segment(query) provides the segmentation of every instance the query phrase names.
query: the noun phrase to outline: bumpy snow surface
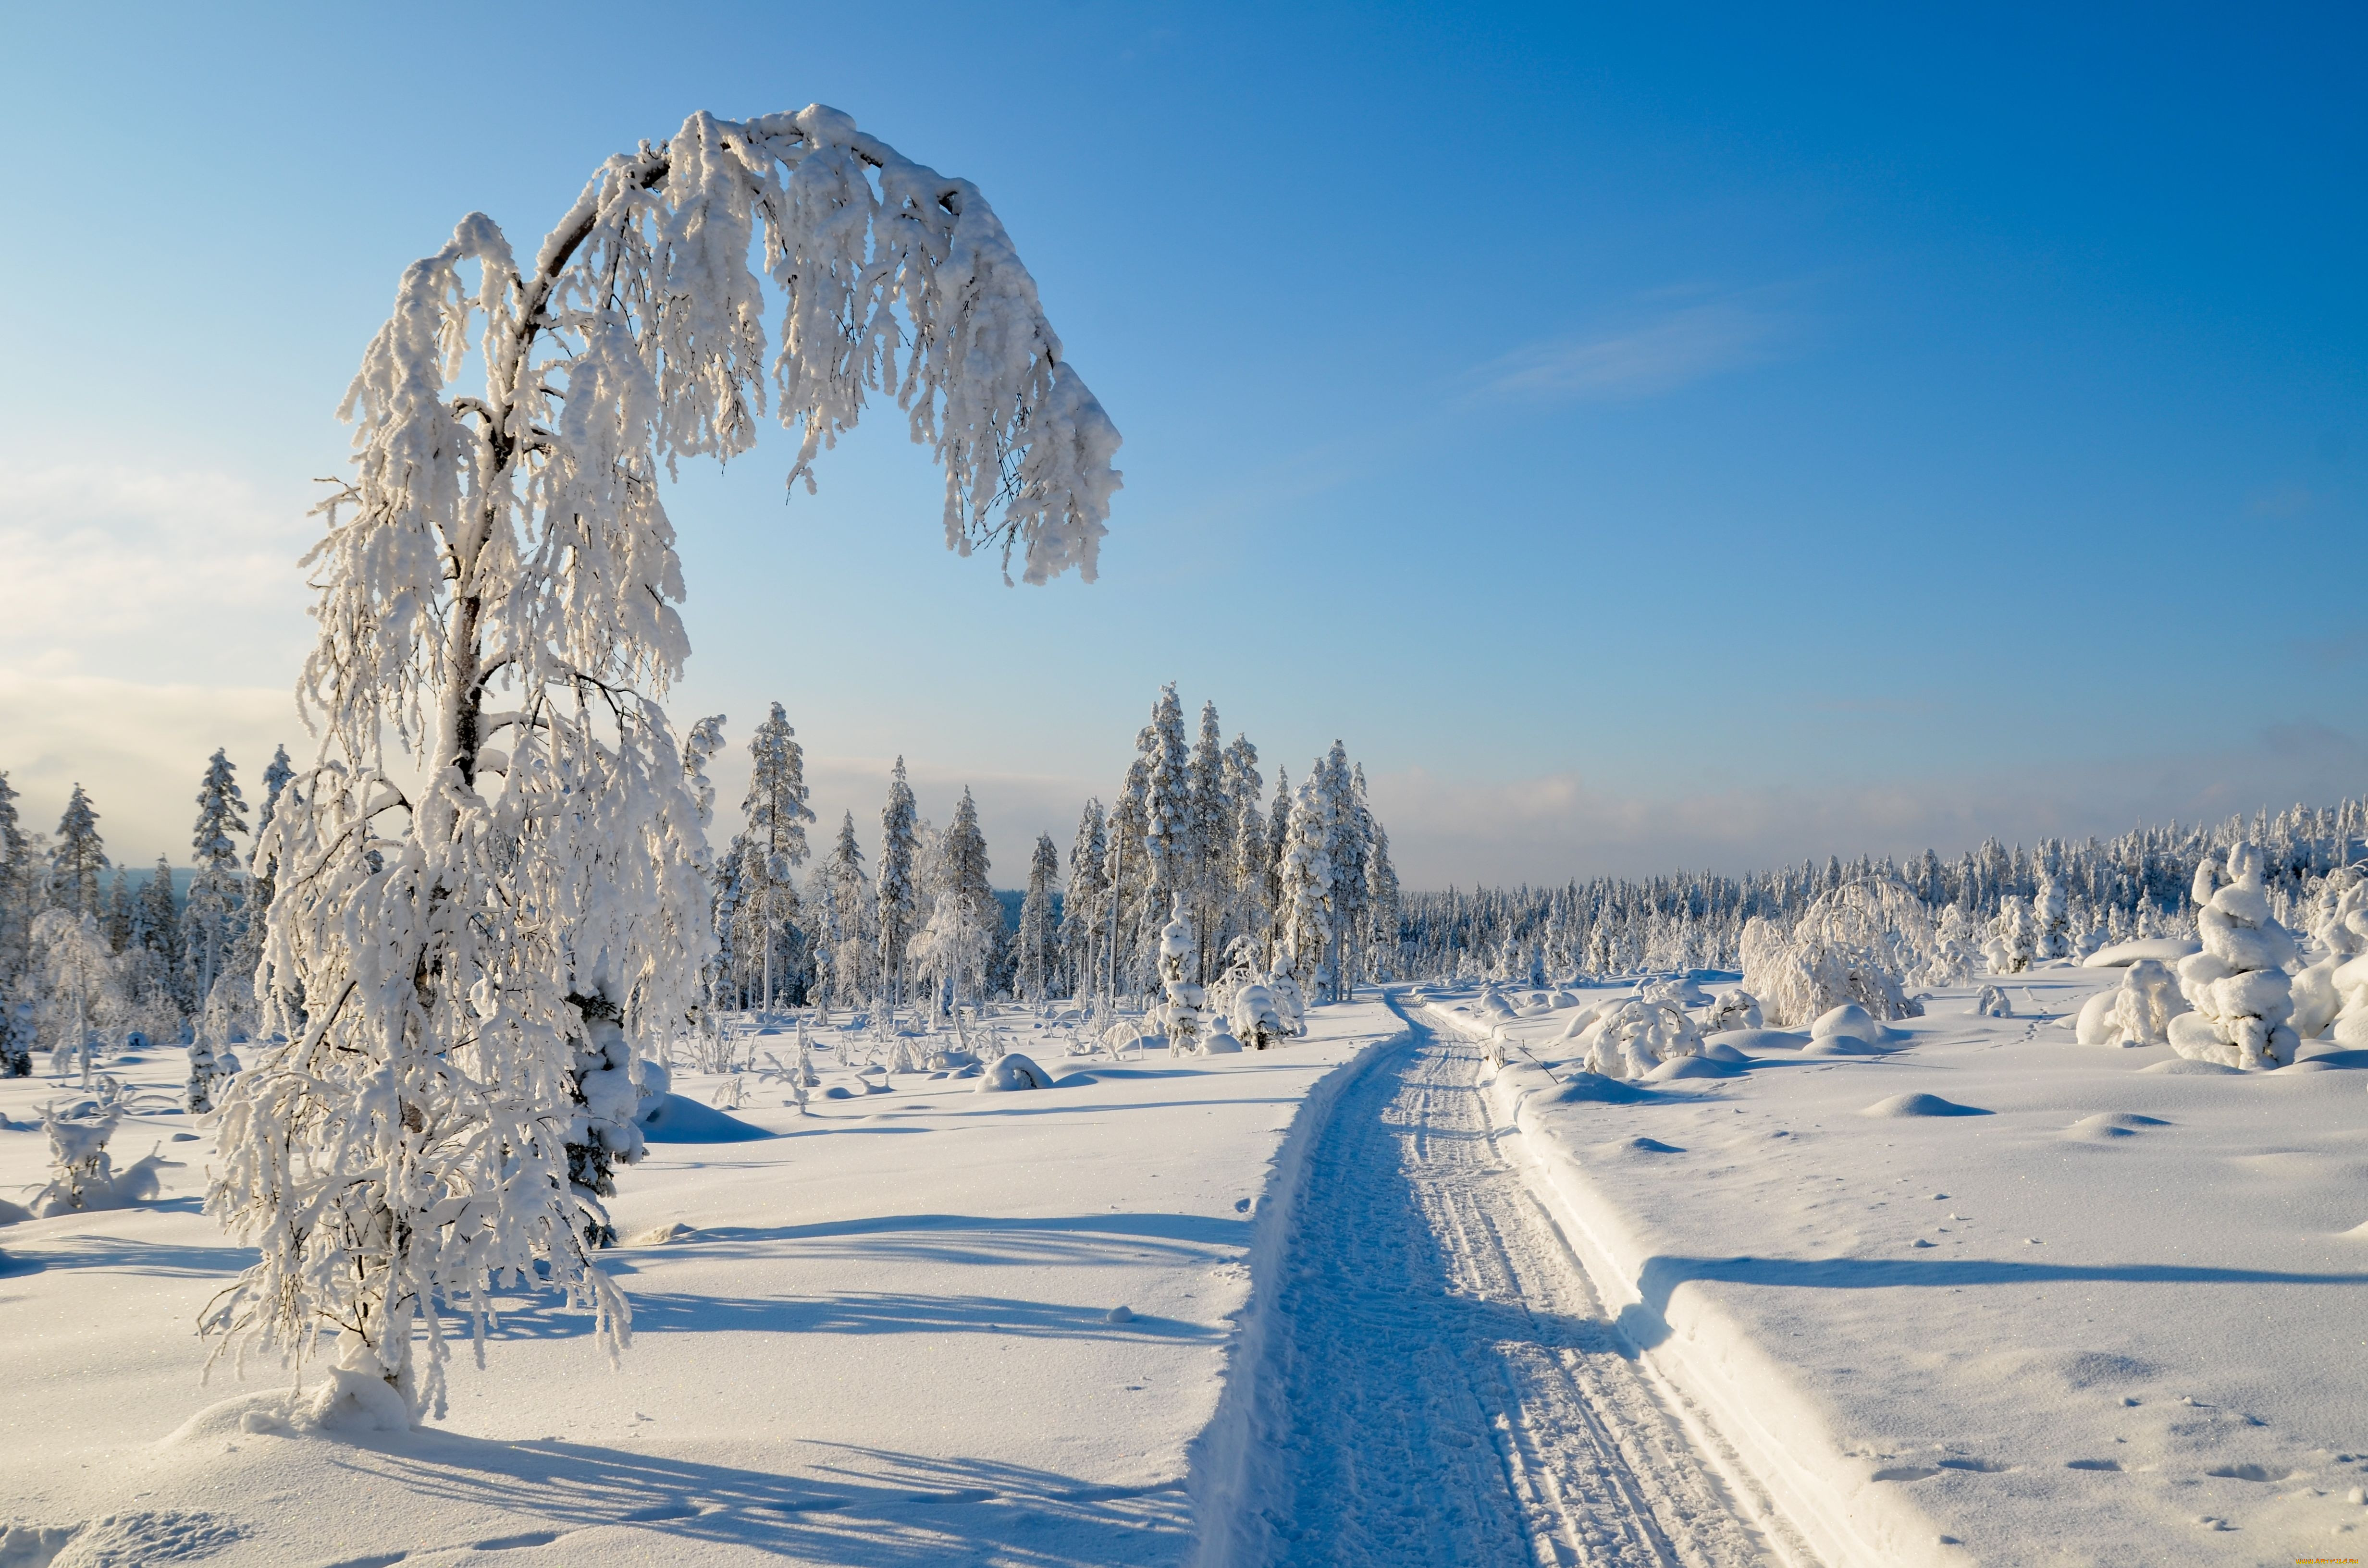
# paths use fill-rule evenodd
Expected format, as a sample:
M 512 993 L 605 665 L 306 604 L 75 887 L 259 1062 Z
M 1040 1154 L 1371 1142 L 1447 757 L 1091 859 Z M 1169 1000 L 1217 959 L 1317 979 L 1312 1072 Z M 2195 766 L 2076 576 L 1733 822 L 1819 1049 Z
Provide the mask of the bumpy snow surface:
M 1941 991 L 1872 1054 L 1827 1054 L 1797 1035 L 1713 1036 L 1748 1059 L 1732 1077 L 1646 1083 L 1622 1097 L 1572 1095 L 1566 1008 L 1498 1017 L 1471 991 L 1436 996 L 1417 1016 L 1489 1045 L 1506 1062 L 1486 1085 L 1494 1120 L 1520 1130 L 1521 1160 L 1631 1345 L 1704 1416 L 1827 1568 L 1942 1568 L 1955 1564 L 2279 1564 L 2368 1557 L 2368 1053 L 2321 1042 L 2277 1071 L 2196 1073 L 2166 1047 L 2080 1046 L 2071 1027 L 2088 998 L 2120 971 L 2055 967 L 2003 979 L 2015 1016 L 1976 1015 L 1976 985 Z
M 1423 1029 L 1360 1073 L 1312 1142 L 1257 1378 L 1248 1478 L 1228 1539 L 1210 1542 L 1217 1562 L 1281 1564 L 1741 1564 L 1770 1560 L 1751 1504 L 1730 1492 L 1721 1457 L 1698 1446 L 1664 1389 L 1611 1327 L 1559 1234 L 1492 1133 L 1477 1050 Z

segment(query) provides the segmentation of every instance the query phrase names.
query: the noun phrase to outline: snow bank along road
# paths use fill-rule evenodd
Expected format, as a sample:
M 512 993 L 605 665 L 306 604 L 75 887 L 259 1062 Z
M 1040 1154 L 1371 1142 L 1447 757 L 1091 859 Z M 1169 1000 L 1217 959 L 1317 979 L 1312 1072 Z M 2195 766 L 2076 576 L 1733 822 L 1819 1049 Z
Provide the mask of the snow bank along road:
M 1808 1558 L 1706 1431 L 1611 1328 L 1569 1251 L 1491 1125 L 1477 1049 L 1410 1022 L 1408 1038 L 1362 1067 L 1305 1145 L 1278 1270 L 1247 1336 L 1237 1492 L 1201 1520 L 1203 1560 L 1222 1564 L 1715 1564 L 1804 1562 Z
M 767 1136 L 660 1144 L 621 1181 L 616 1212 L 627 1241 L 608 1261 L 635 1309 L 635 1343 L 612 1372 L 575 1315 L 526 1291 L 508 1303 L 484 1369 L 455 1365 L 450 1416 L 417 1433 L 312 1436 L 276 1422 L 289 1380 L 271 1361 L 200 1386 L 195 1313 L 249 1257 L 199 1211 L 211 1129 L 179 1114 L 136 1117 L 116 1138 L 126 1160 L 159 1142 L 176 1159 L 158 1205 L 0 1225 L 0 1564 L 227 1568 L 555 1568 L 574 1564 L 1110 1567 L 1174 1564 L 1193 1548 L 1186 1451 L 1217 1406 L 1270 1157 L 1344 1081 L 1338 1074 L 1402 1026 L 1377 1002 L 1319 1010 L 1310 1036 L 1279 1051 L 1205 1060 L 1062 1061 L 1054 1047 L 1026 1042 L 1063 1085 L 1031 1093 L 975 1095 L 967 1083 L 900 1074 L 887 1093 L 848 1071 L 859 1040 L 822 1053 L 825 1092 L 802 1118 L 775 1091 L 733 1114 Z M 0 1082 L 0 1195 L 42 1176 L 38 1106 L 71 1088 L 45 1078 Z M 178 1053 L 110 1064 L 143 1087 L 174 1094 L 183 1070 Z M 703 1103 L 718 1081 L 685 1074 L 677 1088 Z

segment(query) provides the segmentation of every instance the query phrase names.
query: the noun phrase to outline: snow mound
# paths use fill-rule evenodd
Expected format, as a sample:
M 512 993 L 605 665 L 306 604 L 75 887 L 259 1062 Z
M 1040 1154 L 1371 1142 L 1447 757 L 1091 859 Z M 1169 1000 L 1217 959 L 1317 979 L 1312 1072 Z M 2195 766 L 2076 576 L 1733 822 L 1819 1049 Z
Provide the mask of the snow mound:
M 1759 1028 L 1746 1028 L 1722 1031 L 1706 1037 L 1706 1046 L 1723 1046 L 1746 1053 L 1771 1051 L 1799 1051 L 1810 1044 L 1810 1036 L 1797 1031 Z
M 1715 1042 L 1706 1042 L 1700 1055 L 1712 1061 L 1728 1063 L 1738 1066 L 1748 1066 L 1751 1061 L 1744 1052 L 1723 1041 Z
M 759 1140 L 772 1134 L 711 1107 L 669 1092 L 643 1107 L 639 1119 L 646 1142 L 674 1143 L 711 1143 Z
M 1106 1322 L 1116 1324 L 1133 1322 L 1135 1315 L 1128 1305 L 1121 1304 L 1110 1310 L 1105 1318 Z
M 1663 1062 L 1642 1075 L 1645 1079 L 1656 1082 L 1679 1079 L 1732 1077 L 1745 1070 L 1734 1061 L 1704 1055 L 1676 1057 Z
M 2191 1059 L 2181 1057 L 2155 1063 L 2141 1069 L 2144 1073 L 2180 1075 L 2226 1075 L 2241 1074 L 2241 1069 L 2212 1062 Z
M 1541 1096 L 1545 1103 L 1564 1104 L 1585 1103 L 1634 1103 L 1650 1097 L 1647 1092 L 1633 1087 L 1624 1081 L 1585 1071 L 1575 1073 Z
M 245 1529 L 223 1517 L 205 1512 L 133 1512 L 108 1516 L 71 1526 L 44 1526 L 11 1521 L 0 1522 L 0 1568 L 131 1568 L 202 1558 L 243 1538 Z
M 1881 1119 L 1977 1116 L 1994 1114 L 1986 1108 L 1962 1105 L 1931 1094 L 1917 1092 L 1894 1096 L 1864 1108 L 1860 1115 Z
M 1637 1152 L 1657 1153 L 1678 1153 L 1686 1152 L 1683 1148 L 1672 1145 L 1652 1138 L 1641 1136 L 1629 1141 L 1624 1147 Z
M 2145 1129 L 2171 1125 L 2161 1119 L 2133 1113 L 2098 1113 L 2078 1119 L 2068 1131 L 2071 1134 L 2102 1138 L 2120 1138 L 2131 1136 Z
M 1052 1086 L 1053 1077 L 1026 1055 L 1014 1052 L 1004 1056 L 983 1070 L 974 1085 L 974 1092 L 985 1093 L 1040 1089 Z
M 1869 1056 L 1884 1054 L 1885 1047 L 1851 1035 L 1835 1035 L 1814 1040 L 1801 1050 L 1804 1056 Z
M 1868 1009 L 1856 1002 L 1837 1006 L 1816 1018 L 1809 1030 L 1813 1040 L 1847 1038 L 1859 1040 L 1878 1048 L 1903 1042 L 1910 1038 L 1907 1032 L 1890 1028 L 1874 1018 Z
M 2096 969 L 2108 968 L 2124 968 L 2140 960 L 2152 960 L 2169 966 L 2201 950 L 2200 943 L 2192 939 L 2170 937 L 2151 937 L 2125 941 L 2103 947 L 2082 960 L 2082 967 Z

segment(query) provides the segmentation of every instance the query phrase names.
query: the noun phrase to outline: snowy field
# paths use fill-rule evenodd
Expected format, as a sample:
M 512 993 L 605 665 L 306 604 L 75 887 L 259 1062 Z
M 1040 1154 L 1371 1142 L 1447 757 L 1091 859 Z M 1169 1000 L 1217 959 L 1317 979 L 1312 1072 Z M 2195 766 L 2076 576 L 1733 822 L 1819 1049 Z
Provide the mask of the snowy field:
M 1755 1482 L 1827 1563 L 2271 1563 L 2359 1558 L 2368 1522 L 2368 1053 L 2311 1044 L 2294 1065 L 2265 1074 L 2221 1073 L 2168 1051 L 2073 1044 L 2072 1015 L 2119 971 L 2051 968 L 2000 982 L 2018 1017 L 1976 1017 L 1972 989 L 1943 991 L 1893 1037 L 1863 1041 L 1774 1031 L 1718 1036 L 1749 1062 L 1668 1062 L 1642 1083 L 1581 1075 L 1568 1027 L 1581 1007 L 1618 992 L 1520 992 L 1435 991 L 1417 1017 L 1496 1048 L 1495 1120 L 1509 1133 L 1628 1338 L 1721 1432 Z
M 286 1383 L 273 1365 L 200 1386 L 198 1311 L 247 1260 L 198 1209 L 211 1140 L 180 1113 L 135 1119 L 115 1134 L 120 1163 L 161 1142 L 174 1166 L 160 1206 L 24 1221 L 0 1231 L 0 1338 L 7 1346 L 0 1517 L 83 1528 L 56 1563 L 381 1564 L 498 1562 L 1131 1563 L 1176 1562 L 1190 1550 L 1190 1448 L 1215 1410 L 1269 1166 L 1312 1089 L 1402 1025 L 1374 1001 L 1317 1011 L 1310 1038 L 1272 1051 L 1199 1060 L 1041 1060 L 1074 1078 L 1036 1093 L 973 1094 L 969 1082 L 907 1074 L 879 1094 L 821 1053 L 824 1087 L 803 1118 L 774 1090 L 732 1114 L 766 1137 L 660 1143 L 621 1180 L 614 1211 L 628 1243 L 607 1257 L 634 1307 L 634 1345 L 611 1371 L 580 1318 L 521 1294 L 480 1371 L 456 1365 L 449 1418 L 414 1435 L 295 1436 L 281 1425 Z M 0 1081 L 0 1193 L 41 1181 L 47 1154 L 36 1111 L 70 1087 L 40 1079 Z M 176 1092 L 183 1061 L 176 1051 L 124 1069 L 140 1085 Z M 51 1549 L 21 1531 L 0 1548 L 0 1563 L 42 1563 Z M 676 1089 L 703 1105 L 716 1081 L 689 1075 Z

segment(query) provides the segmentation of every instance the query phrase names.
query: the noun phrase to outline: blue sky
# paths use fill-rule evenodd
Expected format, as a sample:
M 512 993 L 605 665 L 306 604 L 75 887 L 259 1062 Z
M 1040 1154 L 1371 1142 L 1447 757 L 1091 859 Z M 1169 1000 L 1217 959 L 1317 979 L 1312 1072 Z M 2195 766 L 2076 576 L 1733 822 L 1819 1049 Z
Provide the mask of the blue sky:
M 819 805 L 871 818 L 886 758 L 911 757 L 929 815 L 973 781 L 1005 875 L 1040 826 L 1065 844 L 1083 792 L 1110 790 L 1158 682 L 1173 678 L 1295 773 L 1336 734 L 1367 763 L 1411 881 L 1538 879 L 2089 831 L 2368 788 L 2368 142 L 2354 71 L 2367 28 L 2356 9 L 1843 11 L 913 6 L 707 8 L 693 20 L 593 6 L 498 27 L 492 65 L 468 58 L 467 11 L 10 8 L 0 114 L 22 161 L 17 242 L 0 253 L 0 756 L 46 826 L 74 777 L 91 785 L 122 858 L 184 852 L 186 799 L 215 743 L 256 774 L 271 738 L 303 741 L 284 698 L 308 636 L 298 572 L 311 481 L 343 458 L 333 407 L 404 265 L 480 208 L 529 245 L 607 153 L 668 133 L 693 108 L 739 115 L 827 101 L 922 162 L 976 180 L 1009 226 L 1077 365 L 1126 433 L 1125 473 L 1099 585 L 1005 590 L 990 562 L 943 554 L 927 458 L 884 419 L 825 461 L 821 495 L 783 501 L 784 442 L 677 489 L 695 656 L 677 712 L 727 711 L 735 739 L 778 698 L 814 756 Z

